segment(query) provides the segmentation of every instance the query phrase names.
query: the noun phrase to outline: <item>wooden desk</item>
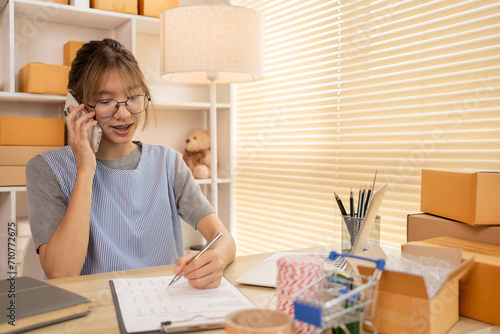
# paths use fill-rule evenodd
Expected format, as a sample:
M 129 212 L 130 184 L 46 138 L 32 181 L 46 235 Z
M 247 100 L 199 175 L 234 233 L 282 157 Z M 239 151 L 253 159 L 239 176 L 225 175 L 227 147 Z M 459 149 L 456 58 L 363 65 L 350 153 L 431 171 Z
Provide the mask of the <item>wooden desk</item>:
M 109 280 L 117 278 L 148 277 L 173 275 L 174 265 L 165 266 L 117 272 L 50 280 L 49 283 L 88 297 L 92 302 L 90 306 L 91 313 L 84 317 L 29 331 L 29 333 L 91 333 L 120 334 L 114 304 L 109 285 Z M 257 287 L 241 285 L 234 282 L 238 277 L 258 264 L 271 254 L 261 254 L 259 255 L 245 256 L 236 258 L 234 262 L 226 268 L 225 275 L 229 281 L 233 283 L 260 308 L 270 308 L 275 290 L 271 288 Z M 448 333 L 469 333 L 474 331 L 492 327 L 487 324 L 463 317 L 461 317 Z M 216 334 L 224 333 L 225 330 L 213 330 L 205 333 Z

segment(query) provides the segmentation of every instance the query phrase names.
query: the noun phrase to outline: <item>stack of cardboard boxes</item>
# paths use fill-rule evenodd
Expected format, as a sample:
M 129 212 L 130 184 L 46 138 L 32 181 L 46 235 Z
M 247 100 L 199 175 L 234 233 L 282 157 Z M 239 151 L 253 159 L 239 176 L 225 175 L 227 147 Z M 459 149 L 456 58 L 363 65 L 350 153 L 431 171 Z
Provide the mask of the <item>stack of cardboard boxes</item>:
M 26 184 L 25 177 L 25 165 L 31 158 L 42 152 L 60 147 L 64 145 L 64 119 L 39 118 L 17 117 L 0 116 L 0 186 L 21 186 Z
M 58 65 L 38 63 L 31 62 L 25 65 L 19 72 L 19 92 L 64 95 L 67 93 L 67 88 L 68 78 L 71 62 L 76 55 L 77 50 L 86 42 L 68 41 L 63 47 L 63 55 L 64 61 L 63 65 Z
M 59 4 L 63 4 L 68 5 L 68 0 L 42 0 L 40 1 L 55 3 Z
M 444 333 L 452 327 L 461 315 L 498 326 L 500 321 L 500 172 L 473 171 L 467 170 L 423 170 L 421 185 L 421 213 L 408 215 L 407 243 L 402 246 L 402 254 L 418 255 L 422 261 L 429 257 L 438 258 L 452 264 L 455 269 L 448 277 L 435 296 L 429 296 L 423 278 L 430 273 L 416 275 L 388 270 L 384 270 L 380 280 L 375 311 L 371 321 L 379 333 Z M 351 260 L 351 267 L 368 277 L 374 271 L 364 263 Z M 376 259 L 386 257 L 381 248 L 373 248 L 363 252 L 364 256 Z
M 120 12 L 131 14 L 136 14 L 153 17 L 159 17 L 161 12 L 165 9 L 179 5 L 178 0 L 107 0 L 90 0 L 90 7 L 96 9 Z
M 461 170 L 424 170 L 422 171 L 421 190 L 421 207 L 422 213 L 408 215 L 407 224 L 407 241 L 413 244 L 427 245 L 461 249 L 463 262 L 474 257 L 474 263 L 469 273 L 460 280 L 459 311 L 461 315 L 500 326 L 500 172 Z
M 97 9 L 119 12 L 124 13 L 154 17 L 159 17 L 161 12 L 165 9 L 179 5 L 179 0 L 86 0 L 86 7 Z M 71 1 L 65 0 L 40 0 L 42 1 L 68 5 Z M 80 2 L 84 0 L 76 0 Z M 202 3 L 205 1 L 200 1 L 198 2 Z M 73 4 L 74 0 L 70 3 Z
M 42 1 L 68 5 L 73 5 L 82 8 L 90 8 L 117 12 L 138 15 L 153 17 L 159 18 L 162 11 L 171 7 L 182 5 L 213 4 L 231 4 L 230 0 L 74 0 L 70 1 L 66 0 L 40 0 Z
M 0 186 L 21 186 L 26 184 L 25 177 L 25 164 L 33 157 L 42 152 L 63 146 L 65 142 L 64 120 L 53 118 L 37 118 L 0 116 Z M 37 63 L 29 63 L 19 71 L 19 91 L 29 93 L 56 94 L 66 94 L 70 64 L 76 55 L 76 51 L 86 42 L 69 41 L 64 45 L 63 50 L 64 65 L 53 65 Z

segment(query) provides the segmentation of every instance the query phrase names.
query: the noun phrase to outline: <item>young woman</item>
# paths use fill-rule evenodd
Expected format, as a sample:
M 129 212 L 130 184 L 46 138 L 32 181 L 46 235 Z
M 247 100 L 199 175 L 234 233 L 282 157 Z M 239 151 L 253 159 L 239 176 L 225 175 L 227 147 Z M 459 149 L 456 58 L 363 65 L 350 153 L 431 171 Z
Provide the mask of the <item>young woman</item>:
M 133 55 L 114 39 L 87 42 L 77 53 L 70 70 L 68 88 L 81 104 L 70 108 L 70 112 L 66 119 L 69 141 L 69 146 L 43 153 L 33 158 L 26 166 L 27 191 L 30 225 L 34 241 L 39 252 L 41 264 L 48 278 L 65 277 L 178 263 L 174 271 L 188 279 L 191 285 L 198 288 L 211 288 L 219 285 L 225 267 L 235 258 L 235 242 L 205 198 L 179 153 L 167 147 L 131 141 L 140 124 L 147 126 L 150 115 L 150 93 L 138 64 Z M 179 215 L 209 241 L 222 231 L 223 237 L 213 248 L 197 259 L 190 262 L 198 252 L 184 253 Z M 102 129 L 102 137 L 97 154 L 92 151 L 87 130 L 97 125 Z M 77 114 L 83 110 L 87 112 L 77 119 Z

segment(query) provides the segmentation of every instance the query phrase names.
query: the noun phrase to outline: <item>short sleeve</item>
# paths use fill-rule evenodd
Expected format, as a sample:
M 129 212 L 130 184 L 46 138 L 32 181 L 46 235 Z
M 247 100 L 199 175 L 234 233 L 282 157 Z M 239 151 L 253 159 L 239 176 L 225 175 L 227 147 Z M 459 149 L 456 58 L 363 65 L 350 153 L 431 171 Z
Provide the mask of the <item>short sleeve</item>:
M 31 231 L 37 251 L 40 245 L 47 243 L 59 225 L 65 214 L 69 200 L 63 193 L 57 180 L 55 175 L 46 162 L 41 156 L 36 156 L 29 161 L 26 166 L 26 176 L 28 215 Z
M 176 172 L 174 186 L 174 191 L 176 199 L 176 203 L 179 214 L 182 219 L 192 227 L 196 227 L 196 224 L 205 216 L 215 211 L 208 200 L 202 192 L 200 187 L 192 175 L 191 171 L 185 163 L 181 155 L 177 151 L 176 160 Z

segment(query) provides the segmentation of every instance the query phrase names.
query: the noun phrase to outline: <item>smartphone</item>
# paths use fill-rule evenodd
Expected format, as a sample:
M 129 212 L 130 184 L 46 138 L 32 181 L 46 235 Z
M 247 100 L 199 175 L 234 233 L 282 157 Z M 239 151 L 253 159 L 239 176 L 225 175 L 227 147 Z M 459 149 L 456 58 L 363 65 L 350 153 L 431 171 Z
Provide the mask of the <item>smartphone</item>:
M 90 143 L 91 147 L 95 153 L 97 153 L 102 135 L 102 131 L 98 124 L 95 126 L 90 128 L 88 132 L 88 136 Z M 70 112 L 69 107 L 71 105 L 76 108 L 77 106 L 81 104 L 75 96 L 71 92 L 67 92 L 66 101 L 64 108 L 64 117 L 68 116 L 69 112 Z M 85 112 L 85 110 L 81 110 L 77 116 L 77 118 L 81 117 Z

